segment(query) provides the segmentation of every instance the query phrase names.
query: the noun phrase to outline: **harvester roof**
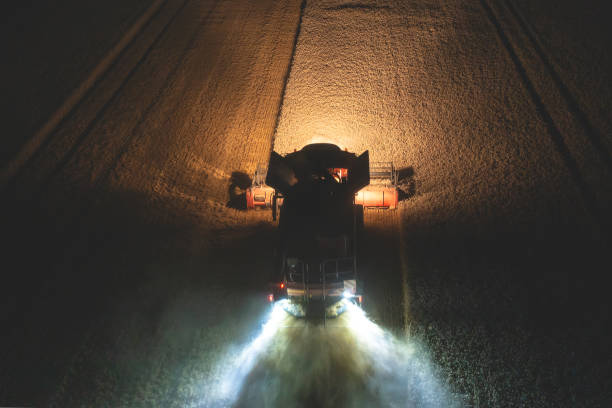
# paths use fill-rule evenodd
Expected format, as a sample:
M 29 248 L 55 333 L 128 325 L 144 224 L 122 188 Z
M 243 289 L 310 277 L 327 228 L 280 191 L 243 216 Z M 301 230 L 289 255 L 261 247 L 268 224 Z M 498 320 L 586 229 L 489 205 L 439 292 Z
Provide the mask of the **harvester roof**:
M 353 153 L 341 150 L 337 145 L 321 143 L 308 145 L 298 151 L 288 154 L 284 157 L 272 151 L 266 179 L 266 184 L 274 188 L 286 197 L 307 190 L 317 188 L 329 181 L 334 176 L 330 171 L 334 169 L 344 169 L 345 179 L 336 181 L 343 185 L 342 190 L 346 190 L 348 194 L 353 194 L 363 187 L 369 184 L 369 155 L 367 151 L 358 157 Z

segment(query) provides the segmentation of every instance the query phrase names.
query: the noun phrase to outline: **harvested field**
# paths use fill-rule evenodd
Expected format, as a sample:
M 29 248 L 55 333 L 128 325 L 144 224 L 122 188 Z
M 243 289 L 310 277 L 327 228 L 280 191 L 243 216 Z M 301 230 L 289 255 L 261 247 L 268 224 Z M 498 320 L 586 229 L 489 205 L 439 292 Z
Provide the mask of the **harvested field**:
M 338 406 L 608 406 L 612 400 L 609 390 L 610 303 L 605 282 L 609 262 L 612 192 L 609 27 L 599 5 L 501 0 L 309 1 L 164 0 L 104 71 L 37 143 L 32 142 L 40 128 L 154 1 L 73 7 L 65 0 L 52 11 L 38 0 L 10 7 L 1 22 L 10 61 L 2 68 L 7 90 L 3 111 L 11 130 L 1 161 L 4 280 L 1 291 L 0 405 L 160 407 Z M 313 142 L 331 142 L 358 154 L 368 149 L 372 161 L 392 161 L 399 170 L 400 207 L 397 211 L 367 210 L 358 261 L 365 288 L 364 312 L 352 309 L 325 328 L 286 316 L 266 304 L 266 288 L 275 255 L 276 227 L 268 210 L 245 212 L 244 193 L 258 164 L 267 162 L 272 149 L 284 155 Z M 27 35 L 14 36 L 20 26 Z

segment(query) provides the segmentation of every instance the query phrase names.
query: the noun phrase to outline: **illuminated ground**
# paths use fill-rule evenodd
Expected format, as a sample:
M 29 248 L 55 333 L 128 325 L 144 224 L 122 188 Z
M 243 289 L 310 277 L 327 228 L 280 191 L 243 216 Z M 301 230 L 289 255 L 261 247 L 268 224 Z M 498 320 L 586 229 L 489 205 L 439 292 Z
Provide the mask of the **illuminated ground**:
M 2 29 L 8 63 L 2 66 L 6 143 L 2 159 L 3 236 L 2 335 L 0 354 L 0 405 L 131 406 L 605 406 L 610 404 L 608 346 L 609 302 L 604 279 L 608 266 L 612 195 L 612 139 L 609 25 L 596 3 L 584 10 L 569 2 L 480 0 L 426 1 L 167 1 L 66 118 L 17 166 L 26 142 L 152 1 L 121 2 L 122 8 L 87 9 L 64 0 L 52 12 L 34 0 L 35 11 L 5 12 Z M 366 285 L 365 315 L 354 309 L 326 329 L 271 313 L 264 294 L 274 247 L 274 226 L 267 212 L 246 213 L 230 198 L 272 149 L 285 153 L 312 141 L 331 141 L 358 153 L 369 148 L 373 160 L 392 160 L 401 171 L 402 207 L 396 212 L 368 211 L 360 262 Z
M 233 404 L 237 406 L 352 406 L 357 407 L 380 406 L 421 406 L 425 407 L 460 406 L 460 402 L 451 395 L 438 377 L 426 351 L 413 341 L 398 339 L 368 319 L 364 311 L 351 303 L 347 303 L 347 311 L 337 319 L 330 319 L 323 325 L 297 319 L 287 314 L 281 306 L 282 301 L 274 306 L 265 319 L 262 328 L 249 343 L 231 353 L 221 361 L 223 367 L 217 376 L 206 384 L 209 391 L 203 400 L 206 406 Z

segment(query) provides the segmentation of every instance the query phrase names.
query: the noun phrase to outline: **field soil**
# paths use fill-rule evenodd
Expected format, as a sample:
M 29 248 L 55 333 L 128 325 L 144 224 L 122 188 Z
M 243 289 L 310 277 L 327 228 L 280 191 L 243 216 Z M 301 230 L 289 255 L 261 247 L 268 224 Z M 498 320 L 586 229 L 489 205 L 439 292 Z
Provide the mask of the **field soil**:
M 113 0 L 105 2 L 86 2 L 71 0 L 60 0 L 52 2 L 42 0 L 6 1 L 0 7 L 0 45 L 3 51 L 1 71 L 3 97 L 0 108 L 3 113 L 4 141 L 0 156 L 0 163 L 4 169 L 5 162 L 13 159 L 28 140 L 83 81 L 99 62 L 153 2 L 153 0 Z
M 271 258 L 273 237 L 269 213 L 248 214 L 228 206 L 230 191 L 239 195 L 259 162 L 267 162 L 300 14 L 300 2 L 168 1 L 94 88 L 3 190 L 3 256 L 6 261 L 2 291 L 2 371 L 0 397 L 1 405 L 110 406 L 184 406 L 202 401 L 209 390 L 201 381 L 228 345 L 240 341 L 259 325 L 256 318 L 264 313 L 250 299 L 265 299 L 262 274 Z M 64 60 L 65 69 L 74 69 L 72 61 Z M 183 381 L 195 383 L 188 391 Z M 53 96 L 55 87 L 45 88 Z
M 405 289 L 375 293 L 375 304 L 394 304 L 384 326 L 405 329 L 409 337 L 424 340 L 442 374 L 469 406 L 547 406 L 604 405 L 609 398 L 603 378 L 610 369 L 610 360 L 603 357 L 610 338 L 605 334 L 610 305 L 602 285 L 608 263 L 612 194 L 610 111 L 610 60 L 604 39 L 609 37 L 610 29 L 593 8 L 578 10 L 571 3 L 527 5 L 525 1 L 443 1 L 346 3 L 331 1 L 308 1 L 275 140 L 275 150 L 286 153 L 312 142 L 330 142 L 358 153 L 368 149 L 373 161 L 392 161 L 400 169 L 402 196 L 400 214 L 386 230 L 400 229 L 394 240 L 400 243 L 399 269 L 378 268 L 367 272 L 394 286 L 403 281 Z M 371 228 L 384 220 L 372 219 Z
M 248 2 L 167 0 L 91 90 L 2 188 L 3 284 L 1 288 L 0 405 L 109 406 L 544 406 L 606 406 L 610 404 L 610 302 L 606 285 L 612 230 L 612 150 L 610 29 L 598 4 L 485 0 L 366 1 L 306 0 Z M 264 300 L 277 236 L 269 211 L 244 211 L 244 192 L 258 164 L 266 164 L 272 150 L 284 154 L 314 142 L 331 142 L 358 154 L 369 149 L 371 161 L 392 161 L 399 171 L 400 209 L 366 211 L 359 263 L 365 286 L 364 315 L 350 312 L 327 330 L 277 315 Z M 6 43 L 20 26 L 28 33 L 11 43 L 2 78 L 12 78 L 3 109 L 13 134 L 3 150 L 2 164 L 19 154 L 21 147 L 151 2 L 135 0 L 97 10 L 92 4 L 64 13 L 33 1 L 30 11 L 13 5 L 1 19 Z M 46 38 L 47 25 L 64 27 Z

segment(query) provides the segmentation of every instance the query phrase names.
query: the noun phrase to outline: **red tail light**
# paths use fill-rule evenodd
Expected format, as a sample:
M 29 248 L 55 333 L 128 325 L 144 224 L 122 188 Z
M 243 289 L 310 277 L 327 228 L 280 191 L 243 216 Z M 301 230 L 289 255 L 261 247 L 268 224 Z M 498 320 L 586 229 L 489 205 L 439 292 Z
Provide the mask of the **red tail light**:
M 274 296 L 273 294 L 269 294 L 268 297 L 268 301 L 270 302 L 274 302 Z
M 285 285 L 282 281 L 280 284 L 280 288 L 282 289 L 286 286 Z

